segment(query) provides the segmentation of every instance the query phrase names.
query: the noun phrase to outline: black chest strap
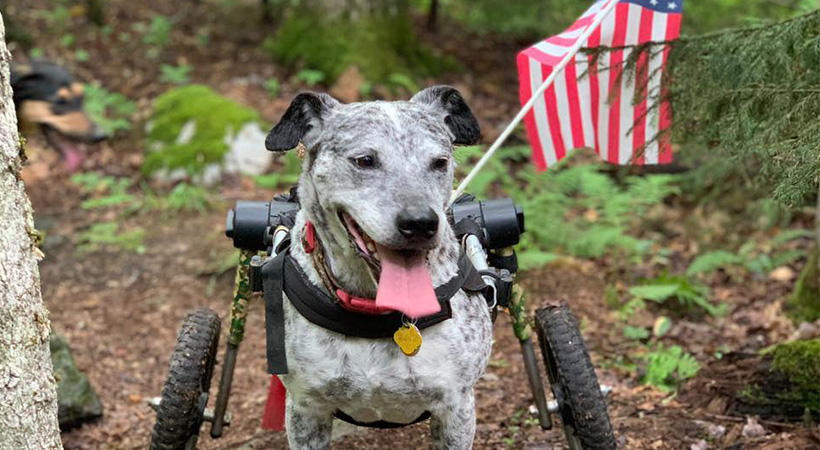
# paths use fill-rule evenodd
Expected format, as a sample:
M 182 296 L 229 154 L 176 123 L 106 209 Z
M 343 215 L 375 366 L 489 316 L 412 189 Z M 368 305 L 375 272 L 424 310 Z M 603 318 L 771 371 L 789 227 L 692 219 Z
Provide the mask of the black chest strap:
M 307 320 L 326 329 L 353 337 L 370 338 L 390 338 L 402 325 L 402 314 L 398 312 L 379 315 L 370 315 L 350 311 L 342 307 L 337 300 L 312 283 L 296 261 L 284 250 L 264 264 L 262 268 L 263 286 L 266 309 L 267 349 L 268 372 L 274 374 L 284 374 L 288 372 L 285 348 L 283 294 L 286 294 L 291 303 Z M 441 306 L 440 312 L 418 319 L 416 326 L 421 329 L 443 322 L 452 316 L 450 300 L 458 291 L 463 290 L 473 293 L 484 292 L 487 286 L 464 252 L 461 252 L 458 263 L 458 273 L 446 283 L 435 289 L 436 296 Z

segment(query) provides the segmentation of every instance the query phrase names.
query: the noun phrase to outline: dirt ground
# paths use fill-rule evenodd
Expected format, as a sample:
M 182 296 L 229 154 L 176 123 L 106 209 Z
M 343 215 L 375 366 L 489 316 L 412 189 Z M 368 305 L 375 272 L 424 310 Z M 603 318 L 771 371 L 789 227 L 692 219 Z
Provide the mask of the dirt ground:
M 146 229 L 144 254 L 104 249 L 80 256 L 76 251 L 78 231 L 96 222 L 118 220 L 117 214 L 93 214 L 78 208 L 84 197 L 59 169 L 46 177 L 27 186 L 36 211 L 36 226 L 47 233 L 41 270 L 43 298 L 51 312 L 52 328 L 67 336 L 80 369 L 87 373 L 105 405 L 102 420 L 62 434 L 66 450 L 112 450 L 146 448 L 155 416 L 144 400 L 160 393 L 180 322 L 190 310 L 206 306 L 222 314 L 224 339 L 233 279 L 232 273 L 212 274 L 213 261 L 231 250 L 224 233 L 224 213 L 236 199 L 268 200 L 273 193 L 236 179 L 219 188 L 223 205 L 201 214 L 152 212 L 129 216 L 120 226 Z M 717 352 L 754 352 L 795 333 L 794 326 L 778 312 L 792 282 L 767 279 L 736 280 L 726 277 L 711 280 L 715 297 L 729 305 L 731 311 L 725 318 L 677 318 L 667 337 L 695 355 L 703 366 L 722 366 L 724 371 L 703 370 L 675 396 L 641 385 L 637 374 L 622 367 L 635 344 L 622 336 L 616 312 L 605 302 L 605 286 L 633 281 L 655 270 L 650 264 L 632 266 L 608 257 L 591 261 L 563 260 L 522 276 L 531 310 L 553 299 L 566 299 L 578 317 L 602 383 L 614 387 L 609 399 L 610 413 L 622 448 L 660 450 L 713 448 L 775 450 L 820 448 L 820 429 L 799 424 L 761 420 L 763 433 L 742 433 L 749 418 L 726 414 L 726 405 L 711 401 L 708 386 L 721 380 L 708 378 L 734 369 L 728 358 L 716 359 Z M 172 15 L 177 19 L 172 44 L 163 57 L 168 62 L 188 62 L 194 67 L 193 80 L 213 86 L 221 93 L 260 110 L 266 120 L 275 121 L 301 86 L 288 80 L 286 70 L 276 66 L 258 46 L 266 32 L 249 2 L 246 17 L 222 18 L 215 12 L 192 2 L 149 0 L 138 2 L 112 0 L 111 27 L 126 30 L 136 21 L 148 21 L 156 13 Z M 475 449 L 558 449 L 567 447 L 559 427 L 546 433 L 533 423 L 527 411 L 532 403 L 519 350 L 506 314 L 495 323 L 495 341 L 491 366 L 476 388 L 478 421 Z M 166 87 L 157 82 L 158 65 L 125 44 L 90 33 L 81 19 L 68 25 L 79 45 L 93 56 L 86 62 L 71 61 L 37 10 L 48 8 L 48 0 L 31 0 L 28 7 L 10 7 L 18 20 L 32 30 L 37 45 L 50 58 L 69 67 L 81 80 L 98 82 L 137 101 L 143 118 L 151 99 Z M 459 57 L 466 71 L 436 80 L 458 86 L 480 118 L 487 142 L 497 135 L 516 109 L 518 92 L 513 55 L 525 44 L 490 36 L 477 39 L 450 27 L 443 27 L 438 36 L 423 36 L 442 51 Z M 261 430 L 261 420 L 269 379 L 265 373 L 263 313 L 260 301 L 252 304 L 245 338 L 239 356 L 230 403 L 235 422 L 219 441 L 202 436 L 201 449 L 237 449 L 286 448 L 284 435 Z M 341 438 L 333 449 L 429 448 L 427 423 L 398 430 L 358 431 Z M 138 130 L 105 144 L 84 169 L 138 178 L 142 142 Z M 261 82 L 273 75 L 284 81 L 280 98 L 270 100 Z M 197 47 L 190 36 L 204 24 L 209 24 L 213 46 Z M 694 212 L 666 204 L 664 212 L 672 223 Z M 694 242 L 676 242 L 678 257 L 689 252 Z

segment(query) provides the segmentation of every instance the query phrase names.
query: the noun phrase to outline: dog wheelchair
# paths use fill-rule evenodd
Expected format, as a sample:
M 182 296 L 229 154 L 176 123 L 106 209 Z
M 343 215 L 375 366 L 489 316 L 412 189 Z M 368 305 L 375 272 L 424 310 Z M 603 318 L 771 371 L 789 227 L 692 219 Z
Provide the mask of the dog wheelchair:
M 521 346 L 525 368 L 541 428 L 548 430 L 553 428 L 552 414 L 558 414 L 571 450 L 613 450 L 617 447 L 605 401 L 606 392 L 599 384 L 576 320 L 564 302 L 551 303 L 536 311 L 534 321 L 527 314 L 524 292 L 514 281 L 518 266 L 514 248 L 524 230 L 524 212 L 510 199 L 479 201 L 470 196 L 463 196 L 451 206 L 448 218 L 469 259 L 488 287 L 485 292 L 494 320 L 499 308 L 509 313 L 515 335 Z M 270 202 L 240 201 L 228 212 L 226 234 L 240 250 L 230 317 L 230 325 L 216 400 L 212 408 L 208 407 L 209 393 L 216 361 L 220 331 L 220 317 L 208 308 L 195 310 L 184 319 L 176 346 L 171 357 L 169 374 L 160 396 L 148 401 L 158 414 L 152 435 L 150 450 L 194 450 L 204 421 L 211 423 L 210 436 L 219 439 L 232 419 L 227 407 L 238 350 L 243 338 L 248 306 L 254 293 L 263 291 L 262 265 L 286 244 L 299 205 L 292 194 L 276 197 Z M 547 399 L 532 338 L 534 325 L 552 395 L 551 401 Z

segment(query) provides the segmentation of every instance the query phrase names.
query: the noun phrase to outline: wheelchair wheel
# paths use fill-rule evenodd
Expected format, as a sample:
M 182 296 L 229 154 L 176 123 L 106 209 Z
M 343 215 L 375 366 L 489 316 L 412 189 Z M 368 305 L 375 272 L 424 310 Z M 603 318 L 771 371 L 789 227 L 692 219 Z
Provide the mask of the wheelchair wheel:
M 617 444 L 610 421 L 604 396 L 601 391 L 594 369 L 575 318 L 565 303 L 540 309 L 536 313 L 536 329 L 551 388 L 557 402 L 565 434 L 571 450 L 616 450 Z
M 210 309 L 202 308 L 189 314 L 182 323 L 177 343 L 171 358 L 169 374 L 161 394 L 161 401 L 157 409 L 157 419 L 152 435 L 150 450 L 191 450 L 195 449 L 203 419 L 216 358 L 220 329 L 220 320 L 217 314 Z

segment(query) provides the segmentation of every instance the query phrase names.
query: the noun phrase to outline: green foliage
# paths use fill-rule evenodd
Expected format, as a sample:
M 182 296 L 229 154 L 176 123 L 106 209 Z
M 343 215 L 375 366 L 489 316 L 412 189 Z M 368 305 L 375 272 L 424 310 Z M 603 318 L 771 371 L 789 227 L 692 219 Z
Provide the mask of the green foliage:
M 149 25 L 144 30 L 145 33 L 142 39 L 144 44 L 161 49 L 167 46 L 170 42 L 170 35 L 173 25 L 173 21 L 167 17 L 160 15 L 156 15 L 152 19 Z
M 112 248 L 124 251 L 135 252 L 141 254 L 145 251 L 143 240 L 145 233 L 143 229 L 137 229 L 119 232 L 119 224 L 112 222 L 94 224 L 87 230 L 80 233 L 77 240 L 77 253 L 82 254 L 90 252 L 97 251 L 103 248 Z
M 211 193 L 201 186 L 192 185 L 185 183 L 179 183 L 165 196 L 158 196 L 155 194 L 148 197 L 146 203 L 152 209 L 156 209 L 171 212 L 204 212 L 213 208 L 216 203 Z
M 442 13 L 454 18 L 478 33 L 500 33 L 537 39 L 560 32 L 576 20 L 592 2 L 581 2 L 574 0 L 555 0 L 547 2 L 536 2 L 529 0 L 451 0 L 442 2 Z M 701 33 L 728 27 L 743 25 L 753 21 L 763 19 L 769 20 L 787 18 L 803 3 L 816 7 L 816 3 L 812 4 L 812 0 L 790 0 L 782 1 L 760 0 L 715 0 L 707 2 L 686 2 L 685 7 L 685 17 L 683 21 L 683 34 Z M 419 6 L 426 8 L 429 2 L 422 2 Z
M 90 56 L 89 52 L 83 49 L 79 49 L 75 51 L 74 57 L 76 61 L 81 62 L 86 62 L 90 60 Z
M 702 273 L 710 273 L 720 268 L 740 264 L 743 259 L 738 255 L 725 251 L 718 250 L 705 253 L 698 255 L 689 266 L 686 272 L 688 276 L 693 276 Z
M 281 90 L 281 85 L 278 79 L 275 78 L 271 78 L 265 81 L 264 86 L 271 98 L 274 98 L 278 97 Z
M 734 170 L 754 175 L 752 181 L 770 190 L 774 198 L 786 205 L 797 206 L 808 204 L 817 194 L 817 180 L 820 175 L 820 160 L 817 156 L 817 143 L 820 139 L 820 70 L 820 10 L 784 22 L 681 39 L 673 44 L 669 57 L 669 69 L 664 75 L 669 90 L 664 93 L 671 100 L 675 115 L 673 138 L 687 146 L 709 148 L 711 160 L 722 159 L 735 166 Z M 625 65 L 628 76 L 633 76 L 636 63 L 643 54 L 660 51 L 656 43 L 637 47 L 630 53 Z M 651 114 L 657 114 L 658 92 L 650 95 Z
M 159 67 L 161 72 L 160 81 L 164 83 L 180 85 L 190 83 L 190 73 L 193 68 L 189 65 L 185 64 L 178 66 L 174 66 L 167 64 L 163 64 Z
M 295 152 L 290 152 L 278 158 L 279 166 L 272 173 L 258 176 L 254 178 L 255 183 L 258 187 L 270 189 L 286 188 L 290 186 L 294 185 L 298 182 L 301 172 L 301 161 L 298 157 Z
M 643 382 L 669 392 L 675 391 L 680 384 L 687 379 L 694 377 L 700 369 L 699 364 L 691 354 L 684 352 L 682 348 L 676 345 L 665 347 L 662 343 L 658 343 L 657 347 L 646 356 L 647 365 Z
M 298 80 L 304 83 L 310 87 L 313 87 L 318 84 L 322 82 L 326 79 L 325 73 L 320 70 L 302 69 L 304 70 L 299 71 L 296 76 Z
M 397 1 L 373 2 L 372 8 L 349 7 L 346 14 L 331 12 L 328 7 L 309 2 L 294 6 L 276 34 L 265 41 L 263 46 L 278 61 L 292 68 L 302 68 L 320 71 L 326 75 L 326 84 L 332 84 L 349 66 L 356 66 L 365 79 L 378 83 L 387 83 L 390 75 L 396 73 L 408 74 L 414 77 L 434 76 L 457 67 L 451 59 L 438 56 L 424 46 L 417 38 L 405 5 Z
M 118 178 L 111 176 L 103 176 L 96 172 L 88 172 L 73 175 L 71 179 L 73 183 L 79 186 L 81 191 L 86 194 L 93 194 L 98 196 L 82 201 L 81 206 L 82 209 L 94 209 L 133 205 L 136 201 L 136 197 L 128 192 L 132 182 L 126 178 Z
M 623 329 L 623 335 L 628 339 L 637 340 L 641 340 L 649 338 L 650 334 L 646 328 L 642 327 L 636 327 L 627 325 Z
M 671 176 L 628 177 L 620 184 L 608 175 L 599 172 L 597 164 L 568 166 L 568 159 L 546 172 L 538 172 L 528 161 L 530 150 L 528 146 L 503 147 L 477 176 L 470 186 L 469 191 L 482 199 L 499 192 L 511 197 L 524 208 L 528 225 L 528 231 L 522 237 L 519 253 L 523 269 L 531 268 L 553 260 L 556 254 L 566 254 L 588 258 L 600 257 L 609 251 L 616 250 L 628 254 L 638 254 L 648 249 L 646 243 L 627 233 L 629 226 L 651 206 L 677 191 Z M 483 150 L 479 147 L 465 147 L 457 150 L 455 156 L 457 164 L 461 165 L 476 158 Z
M 663 276 L 652 280 L 647 284 L 629 288 L 629 293 L 638 299 L 652 301 L 661 304 L 673 299 L 677 300 L 678 304 L 687 310 L 698 307 L 713 316 L 723 316 L 727 311 L 727 306 L 723 304 L 716 306 L 706 300 L 710 290 L 705 286 L 695 283 L 684 277 L 673 277 Z
M 783 249 L 784 245 L 793 240 L 812 236 L 810 231 L 799 229 L 791 229 L 780 234 L 771 240 L 770 249 L 765 249 L 753 241 L 749 241 L 740 247 L 737 253 L 733 253 L 723 250 L 712 251 L 701 254 L 693 260 L 686 272 L 689 277 L 701 274 L 708 274 L 720 268 L 741 267 L 753 273 L 764 275 L 779 267 L 805 257 L 805 251 L 798 249 Z
M 108 135 L 113 135 L 119 131 L 130 130 L 132 125 L 131 118 L 136 111 L 136 105 L 121 94 L 110 92 L 98 85 L 85 85 L 85 109 L 91 119 Z
M 261 121 L 256 111 L 238 104 L 219 95 L 209 88 L 201 85 L 192 85 L 169 90 L 156 100 L 150 119 L 150 129 L 148 133 L 150 148 L 160 147 L 148 153 L 144 162 L 143 171 L 149 174 L 160 169 L 183 169 L 192 175 L 200 173 L 203 168 L 210 164 L 221 163 L 224 155 L 228 149 L 225 139 L 226 134 L 239 131 L 245 123 Z M 192 120 L 197 126 L 191 141 L 178 144 L 177 139 L 184 126 Z
M 69 33 L 64 35 L 60 38 L 60 42 L 61 46 L 66 47 L 66 48 L 71 47 L 75 44 L 76 40 L 76 38 L 74 34 Z

